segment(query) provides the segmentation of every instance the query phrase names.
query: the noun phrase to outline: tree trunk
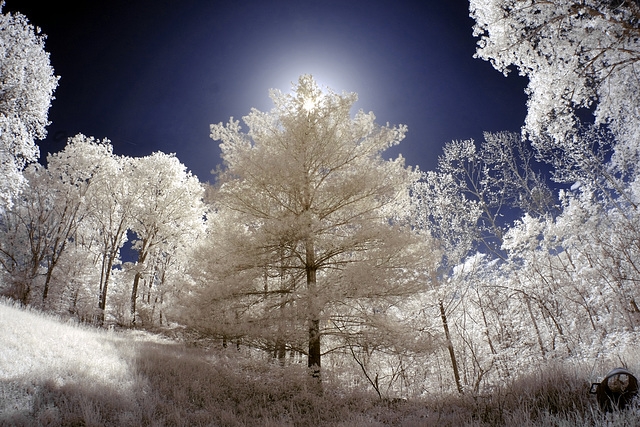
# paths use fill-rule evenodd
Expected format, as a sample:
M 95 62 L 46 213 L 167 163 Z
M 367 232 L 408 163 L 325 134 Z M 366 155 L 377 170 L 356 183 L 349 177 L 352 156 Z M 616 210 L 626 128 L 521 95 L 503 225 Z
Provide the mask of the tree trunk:
M 320 345 L 320 340 L 319 319 L 310 319 L 309 324 L 309 346 L 308 367 L 312 369 L 312 373 L 313 377 L 320 379 L 321 358 Z
M 115 259 L 117 252 L 112 251 L 105 256 L 106 260 L 106 265 L 103 257 L 103 275 L 104 279 L 101 286 L 101 292 L 99 298 L 99 302 L 100 316 L 99 321 L 100 325 L 103 325 L 105 320 L 106 306 L 106 302 L 108 286 L 109 281 L 111 272 Z
M 460 394 L 463 394 L 463 390 L 461 382 L 459 373 L 458 366 L 452 342 L 450 336 L 446 314 L 443 302 L 441 299 L 439 303 L 440 312 L 448 348 L 453 370 L 456 383 L 457 389 Z
M 54 249 L 49 261 L 46 276 L 43 292 L 42 300 L 44 304 L 48 296 L 50 282 L 51 280 L 53 271 L 56 266 L 58 261 L 61 257 L 65 251 L 68 240 L 71 234 L 71 227 L 73 224 L 67 229 L 65 236 L 62 239 L 62 243 L 60 244 L 60 240 L 58 239 L 54 242 L 53 247 Z
M 132 288 L 130 314 L 131 312 L 131 325 L 135 327 L 136 319 L 136 307 L 137 293 L 140 279 L 142 275 L 140 272 L 137 272 L 134 277 L 134 280 Z M 143 294 L 143 303 L 144 301 L 144 292 Z
M 52 265 L 47 271 L 44 285 L 42 299 L 43 305 L 44 305 L 48 296 L 49 286 L 51 280 L 53 267 Z
M 160 296 L 160 300 L 159 305 L 160 303 L 159 312 L 159 323 L 162 327 L 163 323 L 163 313 L 162 309 L 163 305 L 163 293 L 161 293 Z
M 541 353 L 544 359 L 546 356 L 546 352 L 540 331 L 532 309 L 530 300 L 527 296 L 523 297 L 525 298 L 528 310 L 532 324 L 536 333 L 539 347 L 540 347 Z
M 315 263 L 315 253 L 313 241 L 309 239 L 306 244 L 306 269 L 309 311 L 308 315 L 309 325 L 309 339 L 308 362 L 308 366 L 312 371 L 312 376 L 321 382 L 321 351 L 319 311 L 317 306 L 316 289 L 316 275 L 317 269 Z
M 281 366 L 285 366 L 286 356 L 286 343 L 285 339 L 286 333 L 283 329 L 283 322 L 285 322 L 284 310 L 287 303 L 284 294 L 282 294 L 279 308 L 281 318 L 279 319 L 277 327 L 277 336 L 275 346 L 275 353 L 274 355 L 278 360 Z M 280 248 L 280 265 L 279 290 L 284 291 L 286 284 L 286 270 L 284 267 L 284 249 Z
M 136 306 L 137 294 L 142 273 L 138 270 L 134 276 L 134 280 L 132 288 L 131 301 L 131 306 L 130 310 L 131 314 L 131 325 L 135 327 L 136 317 Z M 137 265 L 139 269 L 144 263 L 146 259 L 148 252 L 148 246 L 147 248 L 148 241 L 144 241 L 143 246 L 139 251 Z M 143 303 L 144 301 L 144 291 L 143 293 Z

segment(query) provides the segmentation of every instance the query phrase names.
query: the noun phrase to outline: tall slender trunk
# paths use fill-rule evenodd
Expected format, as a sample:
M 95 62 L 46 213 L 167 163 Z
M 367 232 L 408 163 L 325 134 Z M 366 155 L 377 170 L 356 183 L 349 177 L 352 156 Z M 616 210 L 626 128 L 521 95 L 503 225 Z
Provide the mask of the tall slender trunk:
M 440 312 L 448 348 L 449 353 L 456 383 L 457 389 L 460 394 L 463 394 L 463 390 L 459 373 L 457 361 L 454 350 L 450 335 L 446 314 L 443 302 L 441 299 L 439 303 Z
M 69 234 L 68 232 L 59 248 L 57 240 L 54 244 L 54 251 L 51 256 L 47 270 L 44 286 L 42 300 L 44 304 L 48 296 L 50 284 L 52 277 L 53 271 L 56 266 L 58 261 L 61 257 L 64 252 Z
M 131 325 L 135 327 L 136 319 L 136 307 L 137 293 L 141 276 L 142 276 L 142 272 L 136 272 L 132 288 L 131 301 L 130 307 L 131 321 Z M 143 294 L 143 303 L 144 301 L 144 292 Z
M 105 251 L 103 255 L 101 281 L 99 302 L 100 316 L 99 320 L 101 325 L 104 324 L 106 309 L 106 300 L 109 281 L 112 269 L 119 252 L 123 235 L 127 230 L 125 227 L 125 223 L 126 217 L 121 217 L 118 226 L 116 233 L 102 237 Z
M 546 352 L 540 331 L 532 309 L 530 299 L 526 296 L 525 296 L 528 312 L 536 333 L 538 342 L 543 358 L 546 357 Z
M 312 376 L 320 381 L 321 357 L 320 325 L 319 314 L 319 310 L 317 306 L 317 298 L 316 294 L 317 290 L 316 274 L 317 270 L 315 263 L 315 251 L 313 242 L 310 237 L 306 243 L 305 252 L 306 250 L 306 268 L 308 299 L 309 342 L 308 363 L 308 367 L 312 369 Z
M 49 289 L 49 285 L 51 280 L 53 268 L 53 266 L 52 266 L 47 270 L 43 291 L 42 300 L 43 304 L 45 303 L 48 296 Z
M 287 303 L 286 298 L 283 293 L 280 297 L 281 298 L 279 309 L 280 318 L 277 327 L 277 338 L 276 338 L 274 355 L 282 366 L 285 366 L 286 348 L 285 335 L 286 333 L 283 329 L 283 324 L 286 320 L 284 310 Z M 280 252 L 280 266 L 279 289 L 284 292 L 286 286 L 286 272 L 284 266 L 284 251 L 281 247 Z
M 106 265 L 105 265 L 105 260 L 103 260 L 103 266 L 104 264 L 103 273 L 104 279 L 101 286 L 101 291 L 99 299 L 99 303 L 100 315 L 99 322 L 101 325 L 104 324 L 105 319 L 106 307 L 106 302 L 108 286 L 109 281 L 111 272 L 115 259 L 115 253 L 112 252 L 105 255 L 106 261 Z
M 105 285 L 105 273 L 107 261 L 107 257 L 106 248 L 105 251 L 102 255 L 101 264 L 101 270 L 99 290 L 98 297 L 98 307 L 101 311 L 103 308 L 103 289 Z
M 65 251 L 67 244 L 75 229 L 76 229 L 81 218 L 78 218 L 78 213 L 80 208 L 79 204 L 74 207 L 72 207 L 73 211 L 68 221 L 62 225 L 59 226 L 56 233 L 58 236 L 54 241 L 52 246 L 53 250 L 50 256 L 43 292 L 42 300 L 44 304 L 48 296 L 49 288 L 53 272 L 54 269 Z M 62 214 L 62 218 L 65 218 L 70 208 L 67 203 Z
M 136 319 L 136 302 L 140 279 L 142 278 L 142 273 L 139 269 L 135 274 L 132 288 L 131 299 L 130 314 L 131 312 L 131 325 L 135 327 Z M 145 261 L 149 252 L 149 240 L 145 240 L 138 254 L 138 259 L 137 264 L 138 268 L 141 268 Z M 144 291 L 143 293 L 143 303 L 144 301 Z
M 481 297 L 478 292 L 479 309 L 480 308 L 485 330 L 484 332 L 490 349 L 492 354 L 495 355 L 497 354 L 490 335 L 489 326 L 486 315 L 484 306 L 483 306 Z

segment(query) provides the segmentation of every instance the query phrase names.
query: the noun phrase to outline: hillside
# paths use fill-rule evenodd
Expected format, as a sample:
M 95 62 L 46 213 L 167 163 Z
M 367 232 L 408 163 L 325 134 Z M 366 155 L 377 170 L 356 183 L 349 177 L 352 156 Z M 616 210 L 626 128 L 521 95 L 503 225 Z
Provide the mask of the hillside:
M 376 400 L 361 394 L 339 395 L 327 391 L 321 399 L 306 389 L 306 369 L 299 366 L 280 367 L 247 358 L 235 350 L 215 353 L 191 348 L 139 332 L 118 332 L 94 329 L 16 307 L 7 302 L 0 302 L 0 425 L 162 425 L 313 425 L 318 423 L 330 425 L 348 421 L 355 425 L 376 423 L 375 417 L 394 419 L 394 411 L 376 409 Z M 374 410 L 372 415 L 365 414 L 366 410 Z
M 418 426 L 439 424 L 443 426 L 538 425 L 640 425 L 640 413 L 636 410 L 606 415 L 599 412 L 592 397 L 587 394 L 588 382 L 574 369 L 555 367 L 517 381 L 489 395 L 461 396 L 443 395 L 430 397 L 420 401 L 380 400 L 370 393 L 345 389 L 344 381 L 329 374 L 325 379 L 323 396 L 319 396 L 308 387 L 306 368 L 295 364 L 282 367 L 264 358 L 250 357 L 234 349 L 215 351 L 192 348 L 149 334 L 134 331 L 120 332 L 95 329 L 19 308 L 7 302 L 0 302 L 0 425 L 92 425 L 137 426 L 141 425 L 300 426 L 374 426 L 389 425 Z
M 85 327 L 33 312 L 24 310 L 3 302 L 0 306 L 0 417 L 4 420 L 19 420 L 32 413 L 42 397 L 44 389 L 64 389 L 79 388 L 91 384 L 110 389 L 121 394 L 133 391 L 136 385 L 132 362 L 138 349 L 143 342 L 131 335 L 127 335 Z M 52 409 L 52 417 L 56 411 Z

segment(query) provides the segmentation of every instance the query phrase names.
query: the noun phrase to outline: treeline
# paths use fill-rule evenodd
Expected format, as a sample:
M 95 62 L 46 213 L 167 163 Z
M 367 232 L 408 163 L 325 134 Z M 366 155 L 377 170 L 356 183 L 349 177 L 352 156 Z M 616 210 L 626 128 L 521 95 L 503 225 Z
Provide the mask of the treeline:
M 384 159 L 385 150 L 403 141 L 406 126 L 378 126 L 372 113 L 350 111 L 358 95 L 319 88 L 311 76 L 302 75 L 290 94 L 272 91 L 273 111 L 252 111 L 243 119 L 246 132 L 236 120 L 211 126 L 211 138 L 221 141 L 223 161 L 213 186 L 201 184 L 174 155 L 159 153 L 137 158 L 115 155 L 109 143 L 78 135 L 61 152 L 48 156 L 46 166 L 34 163 L 20 170 L 24 184 L 7 193 L 0 223 L 1 292 L 21 302 L 94 322 L 126 325 L 183 327 L 217 341 L 219 345 L 258 349 L 284 364 L 304 358 L 316 379 L 326 367 L 345 376 L 353 386 L 367 386 L 384 396 L 414 396 L 436 391 L 482 392 L 558 360 L 599 365 L 631 363 L 639 328 L 640 233 L 638 160 L 639 94 L 635 71 L 640 30 L 640 8 L 632 1 L 614 6 L 598 2 L 553 5 L 537 1 L 528 7 L 475 0 L 470 3 L 476 34 L 482 39 L 477 54 L 505 73 L 513 66 L 530 78 L 528 113 L 522 133 L 485 133 L 483 141 L 453 141 L 445 145 L 436 170 L 424 172 L 405 166 L 403 157 Z M 578 110 L 591 106 L 596 122 L 581 123 Z M 121 251 L 128 239 L 137 258 L 123 263 Z
M 188 172 L 175 156 L 158 152 L 148 156 L 137 158 L 115 155 L 109 142 L 78 135 L 71 139 L 63 151 L 47 156 L 47 167 L 34 163 L 23 170 L 26 184 L 10 208 L 3 211 L 0 244 L 0 260 L 3 270 L 2 293 L 24 304 L 75 316 L 81 320 L 102 323 L 106 320 L 124 325 L 133 325 L 139 317 L 147 324 L 163 323 L 163 312 L 166 300 L 181 283 L 188 250 L 204 227 L 205 207 L 202 201 L 204 190 L 202 184 Z M 122 263 L 121 250 L 128 239 L 137 256 L 134 262 Z

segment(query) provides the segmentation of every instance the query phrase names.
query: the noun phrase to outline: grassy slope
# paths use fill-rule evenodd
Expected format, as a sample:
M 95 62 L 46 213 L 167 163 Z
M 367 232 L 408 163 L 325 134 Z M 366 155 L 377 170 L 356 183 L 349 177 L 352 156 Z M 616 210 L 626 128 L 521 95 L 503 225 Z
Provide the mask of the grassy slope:
M 299 366 L 281 367 L 244 357 L 234 351 L 212 353 L 153 338 L 148 335 L 98 330 L 69 323 L 0 302 L 0 425 L 153 425 L 372 425 L 396 417 L 393 410 L 382 406 L 368 395 L 327 392 L 321 398 L 309 387 L 306 370 Z M 405 418 L 421 418 L 418 413 Z M 325 387 L 334 388 L 328 380 Z
M 136 345 L 129 346 L 124 344 L 127 340 L 122 336 L 113 332 L 101 331 L 69 323 L 65 323 L 50 317 L 23 310 L 5 303 L 0 303 L 0 419 L 13 419 L 18 420 L 32 412 L 40 403 L 37 398 L 44 387 L 60 388 L 77 386 L 83 384 L 100 384 L 104 387 L 113 389 L 118 392 L 126 392 L 132 390 L 135 384 L 130 361 Z
M 640 415 L 637 410 L 605 416 L 596 409 L 592 398 L 586 394 L 588 383 L 575 372 L 558 367 L 524 379 L 486 396 L 437 396 L 421 402 L 381 402 L 370 394 L 344 391 L 333 378 L 326 377 L 324 395 L 318 396 L 309 386 L 304 367 L 291 365 L 284 368 L 242 356 L 235 351 L 205 352 L 141 334 L 112 332 L 83 327 L 17 308 L 0 301 L 0 425 L 133 425 L 308 426 L 326 425 L 345 426 L 400 425 L 404 426 L 537 425 L 640 425 Z

